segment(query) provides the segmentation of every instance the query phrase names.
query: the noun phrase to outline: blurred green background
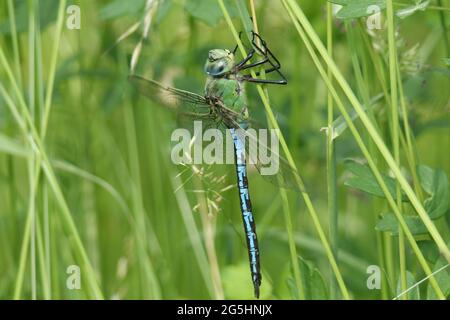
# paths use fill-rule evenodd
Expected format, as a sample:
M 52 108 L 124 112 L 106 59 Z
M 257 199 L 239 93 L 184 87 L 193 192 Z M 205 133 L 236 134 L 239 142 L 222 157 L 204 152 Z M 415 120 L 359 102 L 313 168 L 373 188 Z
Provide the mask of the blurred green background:
M 65 12 L 58 52 L 48 127 L 44 145 L 103 296 L 109 299 L 198 299 L 227 298 L 247 299 L 253 296 L 233 166 L 204 167 L 205 171 L 223 179 L 216 181 L 194 175 L 192 169 L 173 165 L 170 159 L 171 133 L 178 125 L 173 115 L 136 94 L 127 81 L 131 60 L 137 46 L 141 44 L 135 72 L 201 94 L 205 79 L 203 65 L 209 49 L 216 48 L 234 49 L 235 41 L 216 1 L 210 0 L 118 1 L 94 1 L 80 0 L 67 3 L 80 6 L 81 29 L 70 30 L 65 24 L 70 14 Z M 66 285 L 69 265 L 82 265 L 79 249 L 55 193 L 42 173 L 31 200 L 33 160 L 28 143 L 8 109 L 4 96 L 0 97 L 0 298 L 94 298 L 85 267 L 81 266 L 81 290 L 69 290 Z M 273 110 L 320 218 L 323 229 L 328 232 L 326 156 L 326 134 L 320 129 L 327 126 L 327 88 L 315 68 L 288 15 L 279 1 L 256 0 L 256 13 L 259 31 L 281 63 L 289 85 L 268 87 Z M 444 8 L 420 10 L 403 19 L 397 19 L 397 47 L 417 162 L 450 174 L 449 103 L 448 37 L 441 26 L 450 20 L 448 1 L 431 1 L 430 6 Z M 351 133 L 347 130 L 336 139 L 339 225 L 339 267 L 353 299 L 392 298 L 396 296 L 398 277 L 397 236 L 375 230 L 380 215 L 389 211 L 386 201 L 345 185 L 350 174 L 343 163 L 346 158 L 363 159 Z M 39 130 L 42 126 L 45 95 L 51 70 L 53 45 L 58 33 L 56 23 L 59 1 L 40 0 L 36 1 L 3 1 L 0 5 L 0 43 L 26 101 Z M 296 298 L 286 229 L 279 189 L 262 179 L 255 170 L 250 170 L 249 180 L 260 245 L 263 275 L 262 298 L 289 299 Z M 358 96 L 363 101 L 361 87 L 372 97 L 382 93 L 364 37 L 383 61 L 387 61 L 387 28 L 367 33 L 364 19 L 333 20 L 334 60 Z M 333 277 L 321 243 L 301 197 L 293 191 L 287 191 L 297 250 L 305 283 L 311 287 L 309 298 L 340 298 L 330 287 Z M 319 36 L 326 42 L 326 1 L 298 1 Z M 373 108 L 380 131 L 389 147 L 390 139 L 387 101 L 382 97 Z M 367 286 L 367 267 L 378 264 L 389 280 L 384 290 L 370 290 Z M 264 109 L 254 87 L 247 85 L 251 116 L 262 121 L 266 118 Z M 426 233 L 416 236 L 427 257 L 432 270 L 437 260 L 436 249 Z M 416 280 L 423 278 L 424 274 L 407 246 L 407 268 Z M 445 241 L 450 241 L 448 212 L 435 222 Z M 30 57 L 30 21 L 39 21 L 35 33 L 40 41 Z M 238 30 L 244 29 L 234 0 L 226 2 Z M 4 67 L 0 67 L 0 80 L 10 94 L 14 92 Z M 32 212 L 35 218 L 29 239 L 24 243 L 27 217 Z M 362 78 L 356 77 L 351 52 L 360 57 Z M 11 24 L 16 26 L 20 61 L 14 61 L 14 34 Z M 395 11 L 415 4 L 411 1 L 397 1 Z M 30 70 L 34 70 L 34 98 L 30 98 Z M 444 272 L 442 282 L 450 294 L 450 278 Z M 427 297 L 427 282 L 420 286 L 421 298 Z M 15 23 L 11 22 L 10 2 L 14 8 Z M 388 175 L 382 160 L 376 164 Z M 355 120 L 365 140 L 364 128 Z M 148 37 L 142 37 L 148 25 Z

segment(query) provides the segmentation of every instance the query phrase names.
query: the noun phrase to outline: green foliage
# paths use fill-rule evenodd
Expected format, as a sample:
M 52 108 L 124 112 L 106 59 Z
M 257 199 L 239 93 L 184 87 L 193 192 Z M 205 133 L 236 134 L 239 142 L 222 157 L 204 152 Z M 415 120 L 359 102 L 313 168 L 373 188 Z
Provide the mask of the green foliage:
M 344 7 L 337 12 L 336 17 L 340 19 L 350 19 L 364 17 L 371 15 L 375 12 L 369 10 L 367 9 L 371 6 L 378 6 L 380 11 L 386 8 L 386 0 L 360 0 L 356 1 L 352 0 L 330 0 L 328 1 L 342 6 Z
M 398 298 L 401 299 L 407 297 L 408 300 L 420 300 L 420 293 L 419 286 L 415 286 L 414 288 L 410 290 L 406 293 L 403 293 L 401 289 L 401 279 L 399 278 L 397 282 L 397 286 L 396 293 L 398 297 L 401 293 L 402 295 Z M 416 281 L 414 276 L 410 271 L 406 271 L 406 285 L 407 289 L 409 289 L 413 287 L 416 283 Z
M 437 247 L 434 243 L 435 242 L 427 240 L 425 241 L 420 241 L 419 240 L 418 245 L 424 256 L 427 260 L 428 261 L 433 264 L 436 262 L 440 255 L 439 251 Z
M 127 15 L 134 15 L 138 13 L 141 13 L 145 6 L 147 0 L 137 0 L 129 1 L 117 0 L 113 0 L 101 8 L 100 13 L 101 18 L 106 20 L 110 19 L 117 18 Z
M 449 209 L 450 193 L 448 178 L 445 172 L 439 169 L 435 170 L 429 167 L 424 165 L 420 165 L 417 169 L 421 184 L 423 189 L 431 196 L 425 200 L 424 205 L 427 212 L 431 219 L 438 219 L 444 215 L 447 211 Z
M 436 220 L 443 216 L 448 210 L 450 193 L 449 189 L 448 178 L 443 170 L 434 170 L 431 168 L 420 164 L 417 169 L 421 185 L 426 192 L 431 196 L 424 201 L 424 206 L 431 219 Z M 380 191 L 376 186 L 374 187 L 373 177 L 370 177 L 370 173 L 368 168 L 364 168 L 360 165 L 355 166 L 353 162 L 350 170 L 360 178 L 352 178 L 346 181 L 346 184 L 370 194 L 381 196 Z M 376 226 L 376 230 L 389 232 L 394 236 L 398 235 L 399 224 L 394 214 L 387 213 L 382 215 Z M 417 216 L 405 215 L 404 218 L 413 235 L 421 235 L 427 233 L 427 229 L 420 218 Z M 396 188 L 393 180 L 389 181 L 391 193 Z
M 302 284 L 304 287 L 304 295 L 306 300 L 325 300 L 329 298 L 329 291 L 322 275 L 320 272 L 311 262 L 299 257 L 300 270 L 302 279 Z M 288 286 L 290 289 L 293 299 L 299 299 L 298 294 L 298 288 L 296 288 L 295 282 L 293 278 L 288 278 Z
M 437 272 L 434 277 L 435 277 L 445 296 L 448 298 L 450 297 L 450 267 L 448 263 L 444 257 L 440 257 L 435 264 L 432 271 L 433 273 Z M 437 296 L 430 286 L 428 284 L 427 291 L 427 299 L 432 300 L 436 300 Z
M 345 163 L 346 170 L 352 174 L 352 176 L 347 178 L 345 181 L 346 186 L 363 192 L 378 197 L 385 198 L 385 195 L 368 165 L 361 164 L 353 160 L 346 160 Z M 383 175 L 383 179 L 387 186 L 390 192 L 395 199 L 396 196 L 396 189 L 395 180 L 387 175 Z M 403 195 L 403 200 L 406 197 Z
M 196 18 L 206 23 L 211 26 L 216 26 L 223 17 L 223 14 L 217 2 L 218 1 L 206 1 L 190 0 L 186 0 L 185 6 L 185 10 L 191 15 Z M 225 4 L 229 10 L 231 16 L 235 17 L 239 15 L 238 11 L 232 0 L 226 0 Z
M 382 215 L 382 216 L 376 225 L 375 229 L 379 231 L 390 232 L 394 236 L 398 236 L 399 230 L 399 224 L 397 219 L 393 213 L 387 213 Z M 427 233 L 427 229 L 420 218 L 416 216 L 405 215 L 404 218 L 406 223 L 410 230 L 413 235 L 421 235 Z

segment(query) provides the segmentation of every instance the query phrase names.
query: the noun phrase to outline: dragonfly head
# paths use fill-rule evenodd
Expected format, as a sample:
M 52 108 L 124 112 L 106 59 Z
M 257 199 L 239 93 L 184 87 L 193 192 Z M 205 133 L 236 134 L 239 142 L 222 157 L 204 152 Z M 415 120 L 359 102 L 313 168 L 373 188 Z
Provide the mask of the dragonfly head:
M 232 70 L 234 63 L 234 54 L 226 49 L 214 49 L 209 51 L 208 58 L 205 64 L 204 71 L 209 75 L 214 77 L 218 77 L 222 76 Z

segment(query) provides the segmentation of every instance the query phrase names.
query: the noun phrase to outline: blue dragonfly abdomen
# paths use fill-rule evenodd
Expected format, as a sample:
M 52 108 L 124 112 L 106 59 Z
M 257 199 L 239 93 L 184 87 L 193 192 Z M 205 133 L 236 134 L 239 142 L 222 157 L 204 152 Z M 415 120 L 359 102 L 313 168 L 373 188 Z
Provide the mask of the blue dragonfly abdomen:
M 232 128 L 231 127 L 230 132 L 233 139 L 238 187 L 241 211 L 248 250 L 251 273 L 255 296 L 259 299 L 259 288 L 261 284 L 261 279 L 259 255 L 259 247 L 257 238 L 256 229 L 250 196 L 247 175 L 247 167 L 245 159 L 245 155 L 246 153 L 244 144 L 236 132 L 236 129 Z

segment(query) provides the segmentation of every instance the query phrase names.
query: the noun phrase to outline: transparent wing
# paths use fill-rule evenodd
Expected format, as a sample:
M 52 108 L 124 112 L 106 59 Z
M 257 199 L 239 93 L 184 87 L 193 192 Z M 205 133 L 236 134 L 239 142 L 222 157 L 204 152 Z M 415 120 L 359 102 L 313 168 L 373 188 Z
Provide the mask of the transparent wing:
M 201 118 L 207 116 L 210 112 L 210 106 L 205 97 L 191 92 L 166 86 L 154 80 L 144 78 L 138 75 L 130 75 L 129 80 L 138 91 L 156 103 L 164 106 L 178 113 L 184 114 L 182 116 L 193 118 Z
M 236 131 L 241 141 L 244 143 L 246 151 L 246 162 L 256 167 L 258 171 L 264 179 L 277 186 L 302 192 L 298 183 L 299 176 L 296 168 L 290 165 L 288 161 L 280 154 L 278 138 L 275 131 L 259 126 L 256 121 L 250 120 L 251 128 L 245 128 L 234 120 L 230 120 L 226 126 L 241 129 Z

